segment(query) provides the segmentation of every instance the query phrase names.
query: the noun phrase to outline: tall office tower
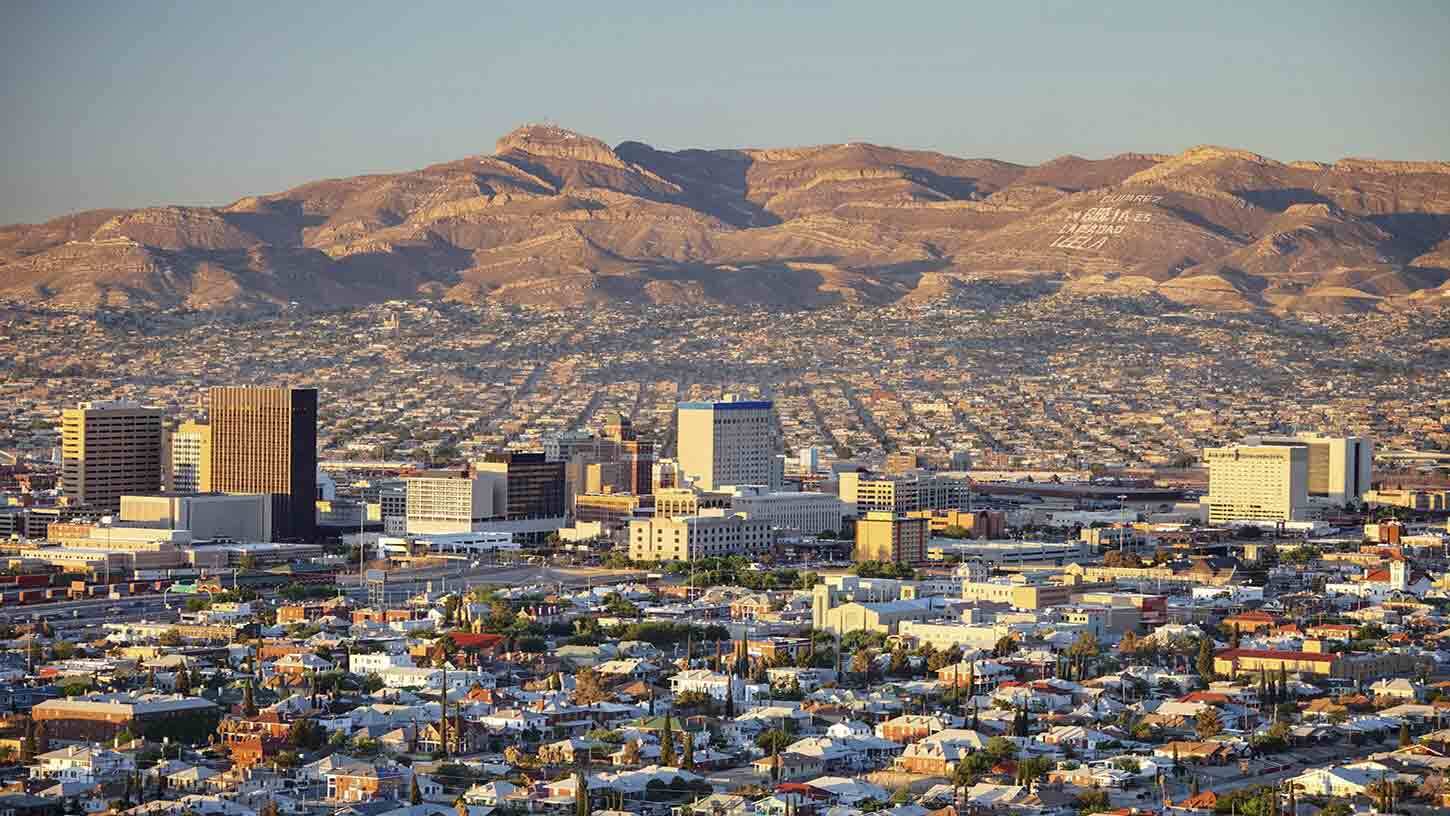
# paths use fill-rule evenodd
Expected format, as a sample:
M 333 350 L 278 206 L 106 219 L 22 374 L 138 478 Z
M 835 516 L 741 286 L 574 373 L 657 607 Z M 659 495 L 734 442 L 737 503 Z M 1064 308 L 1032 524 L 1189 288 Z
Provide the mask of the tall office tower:
M 681 472 L 695 480 L 695 487 L 712 491 L 721 485 L 767 485 L 773 490 L 780 489 L 774 461 L 777 437 L 773 407 L 770 401 L 727 400 L 715 402 L 683 402 L 678 404 L 678 459 Z
M 183 423 L 170 433 L 168 449 L 169 462 L 165 482 L 166 489 L 181 493 L 211 492 L 211 428 L 208 424 L 189 421 Z
M 119 510 L 121 495 L 155 493 L 161 489 L 163 466 L 163 411 L 130 401 L 96 401 L 80 403 L 77 408 L 64 410 L 62 416 L 62 458 L 61 485 L 66 496 L 74 503 L 111 511 Z
M 1301 519 L 1308 504 L 1308 449 L 1303 446 L 1262 445 L 1258 446 L 1239 446 L 1205 449 L 1203 457 L 1209 468 L 1209 521 L 1214 524 L 1241 521 L 1288 521 Z
M 857 522 L 854 558 L 857 562 L 871 561 L 894 562 L 909 565 L 924 564 L 927 560 L 927 546 L 929 538 L 930 519 L 918 516 L 902 516 L 890 511 L 871 511 L 862 519 Z
M 1308 461 L 1307 490 L 1309 499 L 1339 505 L 1360 498 L 1371 489 L 1373 440 L 1361 437 L 1332 437 L 1317 433 L 1305 432 L 1290 436 L 1249 437 L 1244 442 L 1249 445 L 1299 446 L 1307 449 Z
M 317 482 L 317 429 L 318 389 L 312 388 L 257 387 L 215 387 L 209 391 L 209 416 L 212 437 L 211 454 L 212 489 L 232 493 L 264 493 L 273 495 L 273 538 L 310 541 L 315 533 Z
M 617 445 L 617 461 L 624 466 L 625 490 L 636 495 L 651 494 L 653 487 L 653 472 L 656 456 L 654 443 L 639 439 L 630 418 L 618 412 L 610 412 L 604 417 L 603 438 Z
M 476 471 L 481 474 L 500 474 L 505 478 L 494 480 L 493 515 L 511 520 L 563 518 L 566 508 L 565 471 L 563 462 L 548 462 L 543 452 L 501 452 L 488 454 L 483 462 L 476 464 Z

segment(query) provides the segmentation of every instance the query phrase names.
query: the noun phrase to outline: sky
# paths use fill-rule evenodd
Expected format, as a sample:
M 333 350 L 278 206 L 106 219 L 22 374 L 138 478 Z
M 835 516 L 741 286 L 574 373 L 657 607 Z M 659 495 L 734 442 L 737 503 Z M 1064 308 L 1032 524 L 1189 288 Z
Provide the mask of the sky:
M 637 139 L 662 148 L 783 146 L 860 141 L 1034 164 L 1067 153 L 1099 158 L 1121 152 L 1175 152 L 1201 143 L 1240 147 L 1283 160 L 1359 157 L 1450 161 L 1450 0 L 1094 3 L 963 0 L 872 2 L 591 2 L 505 3 L 498 0 L 381 2 L 223 2 L 0 0 L 0 223 L 33 222 L 84 209 L 171 204 L 219 204 L 321 178 L 400 170 L 491 151 L 498 137 L 525 122 L 549 121 L 612 143 Z

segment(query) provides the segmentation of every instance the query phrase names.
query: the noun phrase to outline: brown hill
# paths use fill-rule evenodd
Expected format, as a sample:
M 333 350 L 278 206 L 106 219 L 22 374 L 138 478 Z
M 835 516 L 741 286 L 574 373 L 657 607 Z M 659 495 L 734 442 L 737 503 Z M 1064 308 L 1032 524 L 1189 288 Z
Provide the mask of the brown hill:
M 163 207 L 78 213 L 43 224 L 0 227 L 0 298 L 43 301 L 59 305 L 236 309 L 295 302 L 317 308 L 415 296 L 560 306 L 611 301 L 759 304 L 788 308 L 846 302 L 923 301 L 976 289 L 971 280 L 1058 281 L 1088 291 L 1156 292 L 1173 300 L 1221 308 L 1359 310 L 1406 301 L 1442 302 L 1450 286 L 1450 163 L 1364 161 L 1282 163 L 1245 151 L 1203 146 L 1172 156 L 1128 153 L 1097 161 L 1069 155 L 1032 167 L 858 143 L 787 149 L 662 151 L 635 141 L 616 146 L 553 126 L 531 124 L 503 136 L 492 152 L 413 171 L 320 181 L 219 207 Z

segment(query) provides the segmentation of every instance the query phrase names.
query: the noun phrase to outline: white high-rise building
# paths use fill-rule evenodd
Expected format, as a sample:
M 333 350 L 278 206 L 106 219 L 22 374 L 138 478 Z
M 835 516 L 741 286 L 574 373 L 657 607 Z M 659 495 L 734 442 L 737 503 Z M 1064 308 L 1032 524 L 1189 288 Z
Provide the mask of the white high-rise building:
M 1290 436 L 1248 437 L 1244 443 L 1249 445 L 1300 446 L 1307 450 L 1307 491 L 1311 501 L 1339 505 L 1362 498 L 1371 488 L 1373 453 L 1373 440 L 1362 437 L 1332 437 L 1317 433 L 1305 432 Z
M 495 517 L 494 486 L 497 477 L 480 475 L 471 476 L 450 472 L 404 478 L 406 486 L 406 533 L 411 534 L 467 533 L 480 530 L 482 524 Z
M 716 402 L 683 402 L 678 404 L 678 433 L 677 456 L 680 469 L 701 490 L 714 490 L 723 485 L 764 485 L 779 491 L 783 474 L 775 459 L 778 436 L 772 402 L 768 401 L 727 400 Z
M 1240 521 L 1301 521 L 1308 506 L 1308 449 L 1303 446 L 1272 445 L 1240 446 L 1205 449 L 1203 457 L 1209 468 L 1209 521 L 1216 524 Z

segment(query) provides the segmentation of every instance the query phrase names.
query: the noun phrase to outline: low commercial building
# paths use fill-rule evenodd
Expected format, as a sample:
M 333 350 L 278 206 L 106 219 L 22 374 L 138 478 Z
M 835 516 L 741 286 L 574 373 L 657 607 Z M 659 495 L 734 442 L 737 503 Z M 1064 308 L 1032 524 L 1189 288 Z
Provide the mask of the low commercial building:
M 164 529 L 189 531 L 193 540 L 226 538 L 237 541 L 257 542 L 270 540 L 272 502 L 267 494 L 177 493 L 165 493 L 156 495 L 121 496 L 120 520 Z
M 701 558 L 740 555 L 751 557 L 762 555 L 770 550 L 774 539 L 770 525 L 741 514 L 717 512 L 721 514 L 653 518 L 631 521 L 629 528 L 629 551 L 631 560 L 642 561 L 680 560 L 687 561 Z
M 995 567 L 1016 565 L 1035 564 L 1063 565 L 1090 558 L 1093 551 L 1088 543 L 1081 541 L 1053 542 L 1033 542 L 1010 540 L 984 541 L 959 540 L 946 538 L 933 538 L 928 547 L 928 558 L 937 562 L 951 556 L 964 560 L 979 560 Z
M 176 695 L 114 693 L 88 695 L 67 699 L 48 700 L 35 706 L 30 713 L 35 722 L 44 724 L 47 738 L 54 743 L 84 743 L 109 742 L 122 730 L 157 741 L 169 737 L 179 739 L 204 738 L 215 729 L 222 713 L 215 703 L 202 698 Z
M 768 492 L 760 487 L 733 487 L 732 509 L 764 522 L 777 529 L 809 533 L 841 531 L 844 515 L 843 504 L 836 495 L 816 492 Z
M 702 491 L 689 488 L 661 488 L 654 492 L 654 512 L 656 516 L 678 516 L 701 515 L 703 510 L 718 509 L 730 509 L 734 497 L 730 492 Z
M 1091 584 L 1073 581 L 1072 576 L 1063 576 L 1069 579 L 1061 583 L 1056 583 L 1040 578 L 1018 574 L 1006 578 L 984 581 L 964 580 L 961 585 L 961 599 L 972 601 L 982 601 L 1007 604 L 1016 609 L 1035 611 L 1053 606 L 1061 606 L 1071 603 L 1074 597 L 1087 592 L 1113 588 L 1111 584 Z
M 954 647 L 964 649 L 991 649 L 1003 637 L 1013 635 L 1012 627 L 1005 625 L 980 625 L 957 622 L 924 622 L 908 621 L 900 624 L 898 633 L 901 637 L 913 639 L 919 643 L 932 645 L 937 651 L 947 651 Z
M 916 599 L 871 603 L 850 602 L 830 609 L 826 614 L 822 630 L 844 635 L 850 632 L 862 630 L 887 634 L 897 634 L 904 623 L 914 621 L 927 621 L 941 617 L 946 609 L 945 600 L 937 596 Z
M 898 579 L 866 578 L 850 575 L 828 575 L 812 588 L 812 623 L 815 628 L 825 627 L 828 613 L 840 605 L 854 602 L 873 603 L 900 600 L 909 600 L 927 597 L 957 597 L 960 591 L 960 582 L 954 579 L 905 580 Z
M 1230 676 L 1236 676 L 1241 673 L 1252 675 L 1267 672 L 1270 676 L 1280 671 L 1326 678 L 1341 678 L 1365 684 L 1383 677 L 1407 674 L 1431 668 L 1433 664 L 1428 658 L 1400 652 L 1336 653 L 1321 651 L 1322 642 L 1310 640 L 1304 642 L 1304 651 L 1238 648 L 1220 651 L 1214 655 L 1215 672 Z

